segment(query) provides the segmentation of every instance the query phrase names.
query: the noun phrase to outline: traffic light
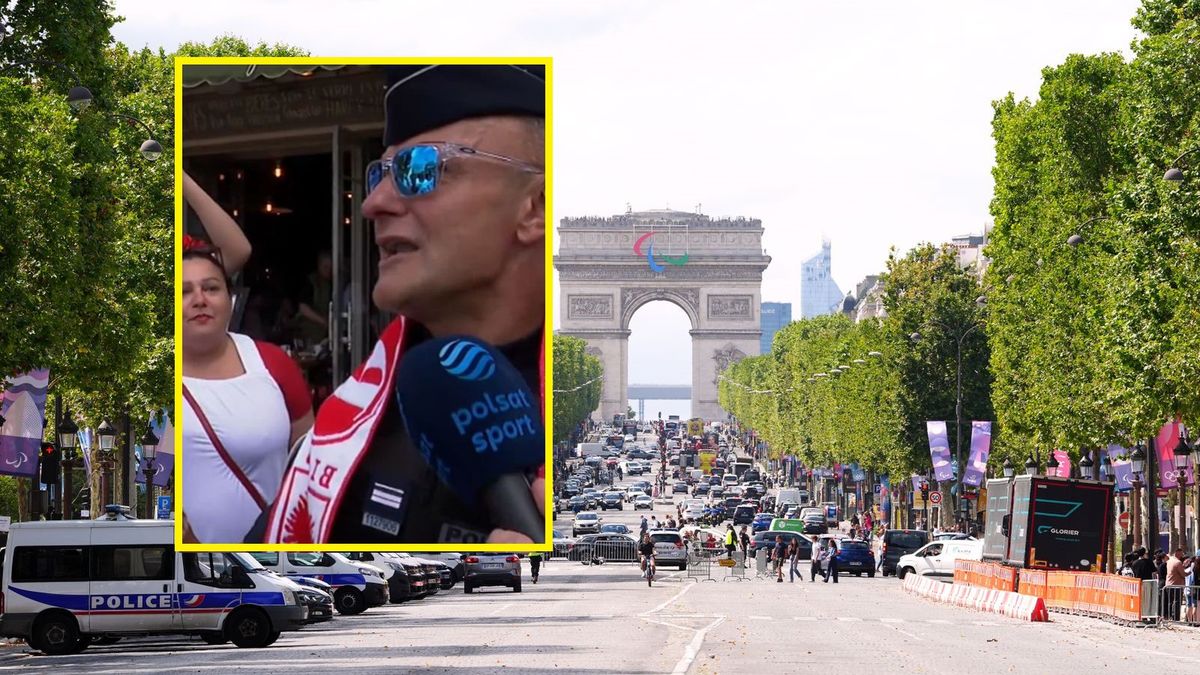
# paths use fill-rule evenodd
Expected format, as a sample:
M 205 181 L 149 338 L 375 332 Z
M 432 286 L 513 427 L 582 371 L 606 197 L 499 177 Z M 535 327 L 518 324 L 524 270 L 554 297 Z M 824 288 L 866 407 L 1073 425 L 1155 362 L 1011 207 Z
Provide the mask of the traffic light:
M 46 442 L 41 443 L 40 462 L 40 482 L 44 484 L 57 484 L 60 477 L 59 453 L 57 448 L 52 443 Z

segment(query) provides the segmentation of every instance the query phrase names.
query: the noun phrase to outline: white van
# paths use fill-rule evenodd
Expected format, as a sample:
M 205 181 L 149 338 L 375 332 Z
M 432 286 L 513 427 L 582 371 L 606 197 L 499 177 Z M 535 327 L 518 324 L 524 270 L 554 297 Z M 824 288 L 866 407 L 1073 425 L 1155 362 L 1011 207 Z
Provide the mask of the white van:
M 361 613 L 368 608 L 386 604 L 389 596 L 385 573 L 379 566 L 350 560 L 340 553 L 279 552 L 255 552 L 249 554 L 263 566 L 284 576 L 301 576 L 319 579 L 333 586 L 334 604 L 339 613 L 349 615 Z
M 128 520 L 115 513 L 94 521 L 41 521 L 12 524 L 4 555 L 0 591 L 0 636 L 23 638 L 34 648 L 51 655 L 78 653 L 94 641 L 111 644 L 124 636 L 170 634 L 199 635 L 212 645 L 231 641 L 240 647 L 264 647 L 274 643 L 282 631 L 297 630 L 307 621 L 308 608 L 296 602 L 300 587 L 291 581 L 268 573 L 242 553 L 183 553 L 174 551 L 172 521 Z
M 896 566 L 898 578 L 903 579 L 908 574 L 914 573 L 931 577 L 953 578 L 955 565 L 955 561 L 960 559 L 977 561 L 982 560 L 983 540 L 946 540 L 930 542 L 913 553 L 901 557 Z

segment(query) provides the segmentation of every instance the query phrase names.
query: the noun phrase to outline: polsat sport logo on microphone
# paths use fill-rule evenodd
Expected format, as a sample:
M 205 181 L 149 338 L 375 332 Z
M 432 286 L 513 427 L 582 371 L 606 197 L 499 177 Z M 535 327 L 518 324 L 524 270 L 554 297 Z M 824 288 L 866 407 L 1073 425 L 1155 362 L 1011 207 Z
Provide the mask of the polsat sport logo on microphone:
M 487 350 L 476 343 L 466 340 L 454 340 L 443 346 L 439 353 L 439 361 L 443 368 L 450 374 L 460 379 L 468 381 L 479 381 L 486 380 L 494 374 L 496 369 L 495 361 Z
M 528 411 L 534 411 L 534 404 L 525 388 L 506 391 L 483 391 L 482 397 L 452 412 L 450 418 L 459 435 L 469 438 L 476 453 L 499 452 L 506 441 L 538 434 L 534 419 Z M 447 373 L 459 379 L 472 382 L 483 382 L 492 378 L 498 368 L 495 359 L 485 347 L 468 339 L 456 339 L 445 344 L 439 351 L 439 363 Z M 502 377 L 491 382 L 490 386 L 506 387 Z

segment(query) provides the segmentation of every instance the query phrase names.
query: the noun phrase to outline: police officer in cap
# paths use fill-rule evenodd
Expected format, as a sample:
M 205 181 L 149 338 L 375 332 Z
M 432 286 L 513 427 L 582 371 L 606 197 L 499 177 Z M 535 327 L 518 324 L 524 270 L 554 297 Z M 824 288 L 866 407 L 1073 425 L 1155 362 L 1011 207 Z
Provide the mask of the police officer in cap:
M 372 299 L 377 308 L 399 315 L 383 332 L 373 353 L 319 410 L 313 429 L 298 445 L 276 502 L 258 533 L 253 530 L 248 541 L 285 542 L 382 543 L 529 543 L 525 535 L 495 528 L 486 514 L 470 508 L 437 477 L 409 437 L 394 395 L 396 366 L 407 349 L 427 339 L 460 334 L 470 335 L 497 346 L 522 375 L 541 412 L 544 389 L 545 178 L 544 173 L 545 67 L 500 65 L 389 66 L 385 98 L 385 152 L 368 167 L 363 216 L 373 221 L 380 262 Z M 530 468 L 531 497 L 544 514 L 544 468 Z

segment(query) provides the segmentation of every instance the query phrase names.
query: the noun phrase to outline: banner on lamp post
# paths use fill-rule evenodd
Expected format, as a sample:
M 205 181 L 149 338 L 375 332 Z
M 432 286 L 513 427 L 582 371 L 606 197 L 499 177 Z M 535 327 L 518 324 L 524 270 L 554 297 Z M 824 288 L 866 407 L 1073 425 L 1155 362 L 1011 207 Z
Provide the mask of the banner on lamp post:
M 1179 487 L 1181 482 L 1185 486 L 1195 485 L 1195 478 L 1194 467 L 1188 466 L 1176 469 L 1174 450 L 1179 445 L 1182 422 L 1178 419 L 1164 425 L 1160 430 L 1155 443 L 1155 448 L 1158 454 L 1158 463 L 1160 483 L 1158 487 L 1162 489 L 1173 489 Z
M 953 466 L 947 438 L 947 427 L 945 421 L 927 421 L 927 431 L 929 440 L 932 463 L 936 480 L 940 482 L 953 480 L 955 470 Z
M 6 419 L 0 430 L 0 474 L 24 477 L 33 477 L 37 475 L 44 428 L 44 407 L 49 381 L 49 369 L 37 369 L 7 378 L 0 408 L 0 414 Z
M 1131 451 L 1115 444 L 1107 446 L 1107 453 L 1111 463 L 1116 492 L 1126 492 L 1132 489 L 1133 481 L 1132 465 L 1129 459 Z
M 980 486 L 986 474 L 988 460 L 990 452 L 991 433 L 991 421 L 973 421 L 969 460 L 963 476 L 963 481 L 965 485 L 976 487 Z

